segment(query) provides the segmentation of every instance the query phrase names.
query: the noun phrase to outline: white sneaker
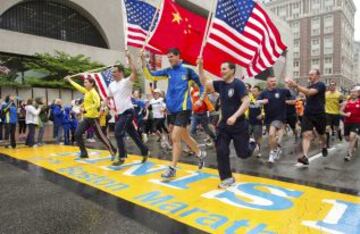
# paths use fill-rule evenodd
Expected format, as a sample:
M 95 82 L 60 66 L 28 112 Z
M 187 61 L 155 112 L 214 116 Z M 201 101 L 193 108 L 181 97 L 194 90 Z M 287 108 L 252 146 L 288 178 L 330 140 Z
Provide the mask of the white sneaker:
M 275 152 L 275 159 L 274 157 L 275 160 L 279 160 L 282 152 L 281 148 L 278 147 L 275 151 L 274 154 Z
M 232 176 L 231 178 L 228 178 L 222 181 L 221 182 L 218 186 L 219 188 L 224 189 L 228 188 L 234 184 L 235 184 L 235 180 Z
M 148 142 L 148 137 L 146 133 L 144 133 L 142 134 L 143 142 L 146 143 Z
M 268 162 L 270 163 L 274 163 L 275 162 L 275 158 L 276 156 L 274 151 L 270 151 L 269 158 Z

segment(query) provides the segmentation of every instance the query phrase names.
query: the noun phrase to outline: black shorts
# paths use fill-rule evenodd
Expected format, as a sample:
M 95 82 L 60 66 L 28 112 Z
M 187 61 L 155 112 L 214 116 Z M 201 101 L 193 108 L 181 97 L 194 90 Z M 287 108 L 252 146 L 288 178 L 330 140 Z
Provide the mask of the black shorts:
M 297 116 L 295 115 L 288 115 L 286 119 L 286 123 L 292 128 L 290 129 L 295 129 L 296 127 L 297 120 Z
M 334 114 L 326 114 L 326 125 L 329 126 L 334 126 L 338 127 L 340 124 L 340 115 Z
M 312 115 L 304 115 L 302 119 L 301 128 L 302 128 L 302 132 L 311 131 L 315 128 L 317 132 L 321 135 L 325 134 L 326 128 L 326 115 L 324 114 L 316 114 Z
M 353 132 L 359 135 L 360 135 L 360 124 L 352 123 L 354 124 L 344 124 L 344 136 L 349 136 L 351 131 L 352 132 Z
M 176 113 L 168 115 L 168 124 L 180 127 L 184 127 L 185 128 L 190 124 L 191 120 L 191 113 L 193 113 L 189 110 L 185 111 L 183 111 Z

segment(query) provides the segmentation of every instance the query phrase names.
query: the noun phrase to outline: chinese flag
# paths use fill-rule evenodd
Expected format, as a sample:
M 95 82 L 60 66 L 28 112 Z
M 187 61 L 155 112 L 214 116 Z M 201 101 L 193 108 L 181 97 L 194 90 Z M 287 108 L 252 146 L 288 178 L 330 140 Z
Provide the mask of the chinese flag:
M 200 50 L 206 27 L 207 19 L 201 16 L 196 14 L 174 2 L 173 0 L 165 0 L 159 22 L 155 31 L 149 42 L 149 44 L 159 49 L 165 54 L 171 48 L 178 48 L 181 52 L 181 56 L 184 61 L 195 66 L 197 57 L 199 56 Z

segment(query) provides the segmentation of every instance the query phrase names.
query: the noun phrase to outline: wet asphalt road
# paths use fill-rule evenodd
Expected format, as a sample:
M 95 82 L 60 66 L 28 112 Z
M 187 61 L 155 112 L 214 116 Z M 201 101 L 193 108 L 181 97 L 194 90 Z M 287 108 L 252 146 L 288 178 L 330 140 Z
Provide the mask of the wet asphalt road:
M 152 230 L 137 222 L 118 213 L 105 208 L 83 197 L 69 191 L 62 187 L 35 176 L 4 161 L 0 161 L 0 234 L 36 234 L 55 233 L 59 234 L 82 233 L 90 233 L 103 234 L 107 233 L 128 234 L 126 233 L 148 234 L 157 233 Z
M 157 233 L 147 227 L 115 211 L 110 210 L 95 202 L 91 201 L 60 186 L 32 174 L 0 160 L 0 233 L 140 233 Z M 330 190 L 360 195 L 360 158 L 359 150 L 351 162 L 345 162 L 343 159 L 346 154 L 347 144 L 336 139 L 332 140 L 332 147 L 329 151 L 329 156 L 325 158 L 319 155 L 320 150 L 316 141 L 310 155 L 315 157 L 308 168 L 296 166 L 296 160 L 301 154 L 301 146 L 300 141 L 295 143 L 292 135 L 284 138 L 282 158 L 273 165 L 267 164 L 267 138 L 265 137 L 262 149 L 262 158 L 253 157 L 247 160 L 237 159 L 233 150 L 231 156 L 233 171 L 247 174 L 293 182 Z M 160 144 L 156 141 L 156 137 L 151 137 L 148 143 L 153 157 L 167 160 L 171 160 L 171 151 L 160 150 Z M 213 147 L 207 147 L 208 156 L 206 166 L 216 168 L 216 155 Z M 196 165 L 197 161 L 194 157 L 184 154 L 181 161 Z M 130 139 L 127 143 L 130 153 L 140 154 L 138 150 Z M 92 147 L 103 149 L 102 145 L 98 143 L 90 143 Z M 204 136 L 200 133 L 197 141 L 201 143 Z

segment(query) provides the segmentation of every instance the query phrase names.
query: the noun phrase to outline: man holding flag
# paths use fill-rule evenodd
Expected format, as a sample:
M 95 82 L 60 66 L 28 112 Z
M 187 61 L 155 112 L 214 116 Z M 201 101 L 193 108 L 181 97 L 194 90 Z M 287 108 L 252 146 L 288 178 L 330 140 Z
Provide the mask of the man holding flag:
M 127 151 L 126 151 L 124 138 L 126 133 L 132 138 L 141 151 L 143 158 L 142 163 L 146 162 L 148 157 L 149 152 L 148 148 L 144 144 L 139 134 L 134 127 L 133 122 L 135 117 L 135 113 L 134 106 L 131 99 L 132 97 L 132 90 L 134 81 L 137 79 L 137 72 L 135 66 L 132 61 L 130 54 L 126 52 L 127 57 L 131 70 L 131 75 L 126 78 L 124 77 L 125 71 L 122 66 L 115 66 L 112 74 L 114 81 L 111 82 L 109 86 L 109 92 L 108 99 L 114 100 L 116 112 L 118 116 L 115 126 L 115 136 L 118 148 L 119 156 L 118 160 L 112 164 L 115 166 L 119 166 L 124 163 L 127 156 Z
M 187 130 L 187 126 L 189 125 L 192 111 L 192 107 L 189 82 L 193 81 L 200 87 L 201 97 L 199 101 L 194 105 L 201 105 L 204 98 L 203 93 L 203 88 L 199 78 L 195 71 L 190 68 L 184 66 L 180 57 L 180 51 L 175 48 L 169 50 L 167 55 L 171 67 L 159 71 L 151 72 L 146 64 L 144 54 L 142 54 L 142 63 L 146 78 L 154 80 L 165 79 L 169 79 L 166 101 L 167 108 L 170 113 L 169 119 L 170 127 L 173 128 L 171 135 L 173 143 L 172 162 L 168 168 L 161 176 L 165 179 L 170 179 L 176 176 L 176 165 L 181 155 L 182 149 L 181 141 L 184 141 L 189 148 L 195 153 L 199 160 L 199 170 L 204 166 L 204 160 L 206 156 L 206 152 L 201 150 L 198 146 L 196 141 L 192 138 Z

